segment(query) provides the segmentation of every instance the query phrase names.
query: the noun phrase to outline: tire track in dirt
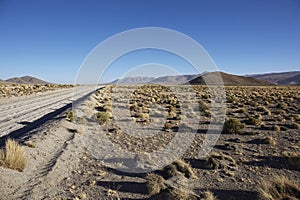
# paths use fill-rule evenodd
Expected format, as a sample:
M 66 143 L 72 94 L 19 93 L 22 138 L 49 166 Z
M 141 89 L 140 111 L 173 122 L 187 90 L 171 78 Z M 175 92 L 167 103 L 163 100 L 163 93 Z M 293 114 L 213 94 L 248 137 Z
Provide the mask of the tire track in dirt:
M 36 100 L 37 97 L 33 99 L 25 99 L 22 103 L 18 102 L 14 103 L 9 103 L 11 104 L 7 105 L 0 106 L 0 111 L 2 116 L 0 117 L 0 121 L 6 118 L 7 113 L 8 114 L 17 113 L 15 112 L 22 109 L 25 110 L 29 109 L 39 104 L 40 102 L 40 101 L 45 102 L 51 102 L 55 98 L 63 96 L 68 95 L 73 91 L 69 89 L 68 91 L 57 91 L 57 93 L 53 93 L 46 96 L 40 97 L 40 98 L 38 103 Z
M 22 182 L 16 187 L 12 188 L 5 198 L 14 199 L 52 199 L 59 189 L 56 188 L 62 180 L 70 176 L 70 174 L 79 161 L 80 156 L 84 150 L 84 146 L 80 140 L 80 136 L 73 131 L 72 130 L 76 129 L 76 125 L 65 120 L 57 120 L 53 119 L 26 134 L 32 137 L 29 139 L 35 142 L 36 148 L 26 148 L 28 156 L 28 164 L 24 172 L 20 174 Z M 86 95 L 75 102 L 75 105 L 85 106 L 84 99 L 91 94 L 91 89 L 87 95 L 85 92 L 80 92 L 81 96 L 84 94 Z M 64 116 L 64 113 L 60 113 L 60 117 Z
M 1 136 L 7 135 L 11 132 L 21 128 L 39 118 L 52 111 L 64 106 L 65 105 L 72 102 L 72 98 L 77 99 L 83 96 L 92 91 L 91 87 L 78 88 L 75 94 L 71 89 L 68 93 L 64 93 L 63 97 L 57 96 L 56 98 L 52 98 L 52 96 L 45 98 L 34 97 L 34 99 L 37 103 L 31 104 L 33 105 L 28 105 L 30 108 L 26 110 L 22 105 L 27 103 L 22 101 L 18 103 L 20 106 L 12 111 L 10 114 L 7 113 L 11 111 L 3 112 L 0 109 L 0 117 L 2 120 L 0 126 L 0 130 Z
M 26 181 L 24 185 L 20 188 L 16 189 L 14 193 L 18 194 L 16 198 L 25 199 L 42 199 L 41 197 L 45 194 L 45 190 L 49 187 L 48 184 L 47 177 L 49 174 L 54 169 L 57 162 L 59 158 L 67 148 L 70 142 L 74 139 L 75 135 L 74 133 L 66 132 L 64 130 L 64 133 L 59 135 L 55 134 L 47 137 L 43 143 L 55 144 L 53 145 L 48 145 L 40 149 L 43 151 L 45 159 L 43 163 L 39 163 L 34 171 L 31 171 L 31 174 L 29 175 L 30 179 Z M 60 133 L 62 131 L 55 130 L 54 132 Z M 41 185 L 46 184 L 46 188 Z M 51 177 L 56 178 L 57 177 Z

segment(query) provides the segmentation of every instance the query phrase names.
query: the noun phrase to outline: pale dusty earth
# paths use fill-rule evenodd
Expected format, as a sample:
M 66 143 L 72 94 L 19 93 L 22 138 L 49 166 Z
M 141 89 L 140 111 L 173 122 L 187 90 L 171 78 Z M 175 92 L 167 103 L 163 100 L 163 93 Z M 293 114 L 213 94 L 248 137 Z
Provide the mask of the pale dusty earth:
M 224 164 L 224 168 L 215 170 L 207 169 L 204 164 L 204 158 L 198 155 L 207 136 L 206 132 L 209 127 L 217 131 L 222 128 L 219 121 L 203 114 L 197 114 L 198 105 L 196 99 L 200 98 L 191 91 L 182 94 L 180 90 L 173 87 L 172 91 L 181 95 L 182 101 L 187 101 L 188 107 L 182 106 L 181 113 L 183 117 L 169 122 L 175 124 L 181 122 L 183 129 L 163 129 L 166 119 L 164 115 L 165 109 L 162 105 L 150 104 L 150 122 L 133 116 L 129 108 L 132 103 L 143 96 L 129 96 L 135 93 L 136 87 L 127 86 L 114 88 L 109 86 L 95 92 L 95 86 L 75 88 L 75 96 L 72 89 L 65 89 L 27 96 L 7 99 L 0 99 L 0 137 L 5 139 L 5 135 L 12 134 L 17 141 L 24 145 L 27 157 L 27 165 L 24 171 L 20 172 L 0 167 L 0 199 L 132 199 L 163 199 L 159 196 L 150 196 L 147 192 L 145 176 L 153 169 L 158 173 L 163 166 L 180 157 L 190 164 L 198 178 L 185 180 L 188 188 L 196 194 L 209 190 L 219 199 L 258 199 L 257 188 L 262 179 L 271 179 L 276 175 L 284 176 L 296 181 L 300 180 L 299 168 L 295 168 L 289 165 L 283 156 L 282 152 L 299 152 L 300 146 L 300 133 L 299 129 L 290 128 L 289 116 L 299 115 L 299 88 L 263 88 L 259 89 L 254 87 L 236 88 L 231 88 L 227 91 L 237 98 L 238 103 L 227 103 L 226 117 L 235 117 L 241 120 L 247 119 L 246 115 L 237 110 L 244 108 L 251 114 L 257 111 L 262 117 L 263 125 L 247 125 L 242 134 L 226 134 L 222 133 L 212 151 L 231 156 L 235 162 Z M 284 108 L 286 120 L 279 119 L 282 113 L 266 115 L 254 106 L 247 104 L 246 101 L 253 99 L 260 104 L 260 92 L 269 94 L 276 97 L 282 94 L 284 103 L 288 104 L 288 108 Z M 103 125 L 99 125 L 94 116 L 97 112 L 102 111 L 105 104 L 112 110 L 111 118 Z M 73 107 L 76 114 L 76 121 L 72 122 L 65 118 L 67 112 L 71 110 L 69 105 L 72 101 L 86 96 Z M 258 139 L 271 135 L 276 141 L 276 145 L 264 144 Z M 273 99 L 267 106 L 272 113 L 277 113 L 276 105 L 281 99 Z M 276 124 L 282 129 L 278 132 L 270 129 Z M 218 108 L 215 115 L 221 114 L 225 112 L 222 108 Z M 24 144 L 29 141 L 35 145 L 33 149 Z M 298 118 L 292 121 L 300 123 Z M 164 150 L 155 154 L 160 149 Z M 218 102 L 220 98 L 213 101 Z

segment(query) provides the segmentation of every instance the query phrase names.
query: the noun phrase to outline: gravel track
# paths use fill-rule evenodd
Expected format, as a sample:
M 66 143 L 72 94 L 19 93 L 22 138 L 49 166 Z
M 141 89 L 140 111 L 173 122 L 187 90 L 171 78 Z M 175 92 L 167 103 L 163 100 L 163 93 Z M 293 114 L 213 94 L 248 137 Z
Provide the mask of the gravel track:
M 27 125 L 36 120 L 55 110 L 59 109 L 75 100 L 79 99 L 96 89 L 95 86 L 83 86 L 81 87 L 72 88 L 68 89 L 58 90 L 54 92 L 46 92 L 40 95 L 34 95 L 26 97 L 11 103 L 7 99 L 6 102 L 1 102 L 0 109 L 0 137 L 4 136 Z

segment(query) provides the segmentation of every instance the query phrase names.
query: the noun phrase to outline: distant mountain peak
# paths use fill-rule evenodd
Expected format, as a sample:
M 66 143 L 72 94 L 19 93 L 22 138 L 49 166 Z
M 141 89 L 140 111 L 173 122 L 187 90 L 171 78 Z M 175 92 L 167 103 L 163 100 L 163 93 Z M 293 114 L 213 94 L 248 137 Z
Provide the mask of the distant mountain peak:
M 155 79 L 154 77 L 140 76 L 129 76 L 121 79 L 117 79 L 109 83 L 110 84 L 125 84 L 123 85 L 129 84 L 127 85 L 136 84 L 146 84 L 150 82 L 154 79 Z
M 26 75 L 27 76 L 17 77 L 16 77 L 5 80 L 6 83 L 23 84 L 49 84 L 49 83 L 40 79 L 30 76 Z

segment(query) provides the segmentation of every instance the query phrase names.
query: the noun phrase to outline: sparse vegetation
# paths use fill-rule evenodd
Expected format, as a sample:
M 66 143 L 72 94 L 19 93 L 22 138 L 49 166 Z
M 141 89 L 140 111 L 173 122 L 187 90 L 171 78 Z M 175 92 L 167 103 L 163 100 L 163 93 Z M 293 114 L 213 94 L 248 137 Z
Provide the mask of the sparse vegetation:
M 293 122 L 290 126 L 291 129 L 300 129 L 300 124 L 294 122 L 294 124 Z
M 66 85 L 48 84 L 0 84 L 0 98 L 7 97 L 19 96 L 23 96 L 33 94 L 40 92 L 44 92 L 49 91 L 66 88 L 70 88 L 74 86 L 72 85 Z
M 69 121 L 74 122 L 76 117 L 75 114 L 75 112 L 73 111 L 69 111 L 66 113 L 66 117 Z
M 163 190 L 166 189 L 165 180 L 163 177 L 153 173 L 151 173 L 146 176 L 146 177 L 148 193 L 151 195 L 154 195 L 159 193 Z
M 15 141 L 11 139 L 8 139 L 5 144 L 5 148 L 0 151 L 0 165 L 11 169 L 20 171 L 21 172 L 23 171 L 26 165 L 26 157 L 24 149 Z
M 250 117 L 247 121 L 246 119 L 246 124 L 249 125 L 260 125 L 262 122 L 260 120 L 253 117 Z
M 65 196 L 76 199 L 164 199 L 169 200 L 173 199 L 212 200 L 216 198 L 208 189 L 216 193 L 217 197 L 224 199 L 256 199 L 255 186 L 260 177 L 270 181 L 278 174 L 283 174 L 289 179 L 298 180 L 300 176 L 299 147 L 299 130 L 295 124 L 299 124 L 299 92 L 296 87 L 225 87 L 228 99 L 211 99 L 215 94 L 210 94 L 205 86 L 193 86 L 195 97 L 192 101 L 187 100 L 190 94 L 183 96 L 183 101 L 176 98 L 171 89 L 178 86 L 167 86 L 150 85 L 142 86 L 134 86 L 121 86 L 117 88 L 106 86 L 91 96 L 83 105 L 83 113 L 89 116 L 81 119 L 79 111 L 76 118 L 77 125 L 66 123 L 70 128 L 65 138 L 70 135 L 80 138 L 89 136 L 88 129 L 80 129 L 86 125 L 100 126 L 95 121 L 106 125 L 101 127 L 108 139 L 120 148 L 120 154 L 124 148 L 136 155 L 131 163 L 131 158 L 121 158 L 113 162 L 119 167 L 135 167 L 148 169 L 149 165 L 160 166 L 162 159 L 157 161 L 149 154 L 162 150 L 170 144 L 170 149 L 162 153 L 171 154 L 176 150 L 176 144 L 169 143 L 175 139 L 180 142 L 186 142 L 184 133 L 193 134 L 194 138 L 188 148 L 184 149 L 181 159 L 151 173 L 145 177 L 144 174 L 135 175 L 131 173 L 121 172 L 107 167 L 87 153 L 67 180 L 62 180 L 62 185 L 69 190 Z M 218 140 L 206 157 L 199 157 L 199 152 L 206 137 L 205 133 L 211 127 L 220 129 L 223 120 L 216 115 L 222 112 L 226 113 L 226 121 L 224 125 L 224 133 L 230 134 L 221 134 Z M 285 195 L 292 187 L 283 187 L 275 185 L 275 190 L 267 191 L 269 199 L 298 199 L 290 194 Z M 39 144 L 37 149 L 23 148 L 34 156 L 41 150 L 42 145 L 33 137 L 36 145 Z M 149 130 L 155 130 L 155 134 L 145 138 L 137 136 Z M 209 105 L 214 106 L 218 102 L 226 103 L 226 109 L 212 107 L 209 111 Z M 69 133 L 87 133 L 82 135 L 74 135 Z M 28 147 L 35 144 L 23 142 Z M 276 190 L 282 196 L 274 195 Z
M 196 197 L 190 194 L 189 191 L 185 190 L 186 189 L 176 188 L 172 188 L 168 194 L 168 200 L 196 200 Z
M 223 130 L 227 133 L 232 134 L 236 134 L 240 133 L 240 132 L 244 127 L 245 129 L 245 125 L 239 121 L 239 120 L 235 118 L 231 118 L 231 119 L 226 120 L 224 124 Z
M 258 187 L 259 195 L 261 200 L 293 200 L 300 199 L 300 188 L 299 183 L 290 180 L 285 177 L 281 176 L 282 177 L 273 177 L 270 179 L 266 180 L 262 180 L 260 186 Z
M 101 125 L 105 123 L 109 120 L 109 114 L 105 112 L 97 112 L 96 114 L 96 118 L 99 124 Z
M 178 160 L 167 166 L 163 169 L 164 175 L 166 179 L 173 177 L 179 174 L 183 174 L 186 178 L 189 178 L 196 179 L 197 177 L 194 173 L 190 165 L 182 160 Z
M 273 137 L 269 136 L 265 137 L 261 139 L 260 139 L 262 144 L 268 144 L 274 146 L 276 143 L 275 139 Z

